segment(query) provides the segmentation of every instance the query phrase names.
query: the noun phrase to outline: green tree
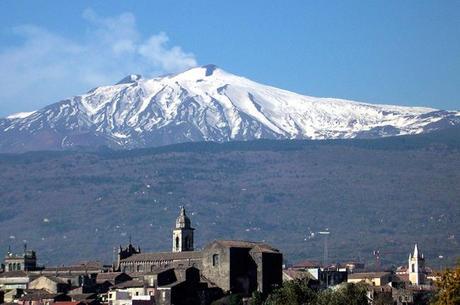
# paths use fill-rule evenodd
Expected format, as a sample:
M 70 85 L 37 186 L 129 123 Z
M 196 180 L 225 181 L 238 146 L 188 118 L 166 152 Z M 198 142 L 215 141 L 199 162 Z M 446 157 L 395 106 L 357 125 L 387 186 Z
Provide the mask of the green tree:
M 237 294 L 233 294 L 229 296 L 229 303 L 227 304 L 232 305 L 241 305 L 242 303 L 242 299 L 241 295 Z
M 265 305 L 311 305 L 315 304 L 316 293 L 308 287 L 308 280 L 297 280 L 284 283 L 282 287 L 276 290 L 271 294 L 268 297 L 264 304 Z
M 317 296 L 315 305 L 368 305 L 368 300 L 366 294 L 367 290 L 365 285 L 349 283 L 345 283 L 339 287 L 332 289 L 327 289 L 319 292 Z
M 263 305 L 264 301 L 263 294 L 258 291 L 253 292 L 253 293 L 249 302 L 249 305 Z
M 454 270 L 448 269 L 442 273 L 441 278 L 436 284 L 438 286 L 439 290 L 434 299 L 432 303 L 434 305 L 460 305 L 460 260 L 459 260 Z

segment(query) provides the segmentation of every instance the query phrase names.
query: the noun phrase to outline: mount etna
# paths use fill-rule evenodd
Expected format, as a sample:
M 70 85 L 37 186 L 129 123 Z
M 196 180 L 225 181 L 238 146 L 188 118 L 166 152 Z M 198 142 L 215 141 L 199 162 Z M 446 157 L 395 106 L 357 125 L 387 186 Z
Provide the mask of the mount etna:
M 114 85 L 95 88 L 84 94 L 60 101 L 33 112 L 14 114 L 0 120 L 0 152 L 20 152 L 34 150 L 56 150 L 106 146 L 113 148 L 142 148 L 187 142 L 206 141 L 223 142 L 235 140 L 274 139 L 317 139 L 370 138 L 428 132 L 460 124 L 460 112 L 440 110 L 429 108 L 369 104 L 339 99 L 309 97 L 257 83 L 245 78 L 231 74 L 213 65 L 208 65 L 191 69 L 182 73 L 150 79 L 145 79 L 138 75 L 130 75 Z

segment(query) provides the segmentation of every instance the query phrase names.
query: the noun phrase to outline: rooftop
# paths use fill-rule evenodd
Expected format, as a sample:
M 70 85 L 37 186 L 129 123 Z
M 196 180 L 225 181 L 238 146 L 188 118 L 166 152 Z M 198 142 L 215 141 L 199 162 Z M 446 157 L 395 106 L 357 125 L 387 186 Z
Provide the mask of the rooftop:
M 250 248 L 257 252 L 258 252 L 280 253 L 278 249 L 274 248 L 267 244 L 266 243 L 249 241 L 235 240 L 216 240 L 214 242 L 226 247 L 233 248 Z
M 113 288 L 118 289 L 132 288 L 143 287 L 147 284 L 144 283 L 144 281 L 136 280 L 130 280 L 113 286 Z
M 104 273 L 98 273 L 97 276 L 96 280 L 98 283 L 107 281 L 111 281 L 115 280 L 118 276 L 123 275 L 129 277 L 126 273 L 122 272 L 106 272 Z
M 365 272 L 363 273 L 352 273 L 348 275 L 348 279 L 356 279 L 369 278 L 367 279 L 374 278 L 378 278 L 392 274 L 389 272 Z
M 202 252 L 198 251 L 185 251 L 183 252 L 167 252 L 147 253 L 143 253 L 135 254 L 123 260 L 123 262 L 146 261 L 169 261 L 189 259 L 202 259 Z

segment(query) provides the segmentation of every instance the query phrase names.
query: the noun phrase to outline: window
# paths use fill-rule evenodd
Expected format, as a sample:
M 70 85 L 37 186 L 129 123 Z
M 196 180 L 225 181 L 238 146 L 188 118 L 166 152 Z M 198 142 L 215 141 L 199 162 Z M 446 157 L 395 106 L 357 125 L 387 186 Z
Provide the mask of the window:
M 180 242 L 178 235 L 176 238 L 176 249 L 179 249 L 180 247 L 179 248 Z
M 214 254 L 212 257 L 212 262 L 213 266 L 218 266 L 219 264 L 219 254 Z
M 190 245 L 189 238 L 187 235 L 185 238 L 185 247 L 190 248 Z
M 415 272 L 415 266 L 413 263 L 411 266 L 412 272 Z

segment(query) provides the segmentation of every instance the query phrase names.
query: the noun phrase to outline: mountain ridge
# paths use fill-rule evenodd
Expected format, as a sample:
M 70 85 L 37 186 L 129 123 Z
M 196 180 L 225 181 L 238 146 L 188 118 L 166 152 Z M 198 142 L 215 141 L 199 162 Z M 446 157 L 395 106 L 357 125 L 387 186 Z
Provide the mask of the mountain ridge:
M 120 149 L 159 146 L 184 142 L 207 141 L 221 142 L 238 140 L 271 139 L 314 139 L 371 138 L 428 132 L 460 124 L 460 112 L 429 108 L 371 104 L 341 99 L 311 97 L 260 84 L 243 77 L 231 74 L 214 65 L 207 65 L 190 69 L 181 73 L 148 79 L 136 74 L 128 75 L 114 85 L 97 87 L 84 94 L 75 96 L 47 106 L 34 112 L 14 114 L 0 120 L 0 152 L 16 152 L 47 149 L 61 150 L 79 146 L 107 146 Z

